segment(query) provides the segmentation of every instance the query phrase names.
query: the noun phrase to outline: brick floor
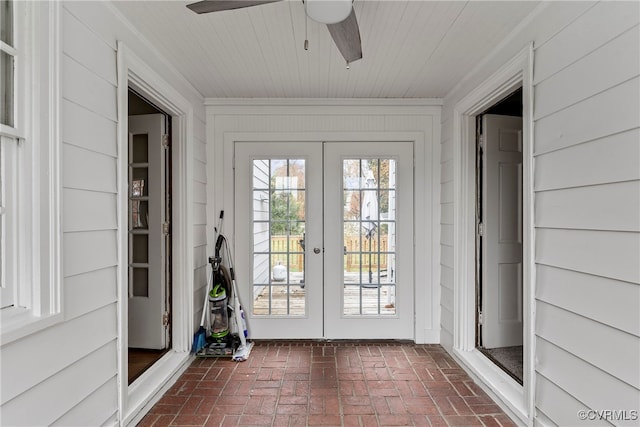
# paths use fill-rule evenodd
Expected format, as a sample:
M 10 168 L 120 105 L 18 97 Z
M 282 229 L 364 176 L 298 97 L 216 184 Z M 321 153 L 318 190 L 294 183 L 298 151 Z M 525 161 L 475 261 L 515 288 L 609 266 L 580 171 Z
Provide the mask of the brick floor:
M 239 363 L 224 358 L 196 359 L 178 381 L 137 425 L 142 427 L 181 426 L 373 426 L 511 426 L 515 425 L 500 409 L 465 373 L 439 345 L 420 345 L 392 342 L 370 342 L 260 341 L 255 344 L 248 361 Z

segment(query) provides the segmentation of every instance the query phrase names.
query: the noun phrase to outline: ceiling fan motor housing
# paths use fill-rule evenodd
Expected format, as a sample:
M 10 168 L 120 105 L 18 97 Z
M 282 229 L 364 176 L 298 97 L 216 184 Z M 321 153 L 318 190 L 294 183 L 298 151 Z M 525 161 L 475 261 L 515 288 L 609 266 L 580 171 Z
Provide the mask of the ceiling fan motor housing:
M 352 8 L 352 0 L 305 0 L 304 3 L 307 16 L 317 22 L 325 24 L 335 24 L 343 21 L 350 15 Z

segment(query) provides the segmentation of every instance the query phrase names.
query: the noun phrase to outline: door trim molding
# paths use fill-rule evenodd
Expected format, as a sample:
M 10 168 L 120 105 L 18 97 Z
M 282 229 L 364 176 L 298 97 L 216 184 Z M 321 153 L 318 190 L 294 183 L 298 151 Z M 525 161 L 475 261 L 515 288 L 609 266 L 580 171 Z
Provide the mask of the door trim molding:
M 235 198 L 234 175 L 234 142 L 340 142 L 345 141 L 354 142 L 399 141 L 414 143 L 414 235 L 419 237 L 414 240 L 414 313 L 415 319 L 413 336 L 416 343 L 440 343 L 440 294 L 438 265 L 440 256 L 439 247 L 439 235 L 434 223 L 439 221 L 439 206 L 435 201 L 439 200 L 439 186 L 434 186 L 429 178 L 433 175 L 432 156 L 439 156 L 434 147 L 427 147 L 428 140 L 424 132 L 414 131 L 365 131 L 361 132 L 347 131 L 279 132 L 222 132 L 221 150 L 216 152 L 221 156 L 216 161 L 215 165 L 223 170 L 222 189 L 219 194 L 223 194 L 223 204 L 225 212 L 225 230 L 234 230 L 234 203 Z M 432 286 L 418 286 L 420 276 L 430 279 Z M 439 130 L 433 134 L 433 141 L 437 141 Z M 425 309 L 424 301 L 431 301 L 430 305 Z M 417 221 L 419 211 L 421 220 Z M 430 262 L 417 261 L 426 259 Z M 231 241 L 235 242 L 235 234 Z M 216 207 L 217 211 L 222 208 Z
M 535 349 L 535 305 L 534 234 L 533 221 L 534 217 L 533 180 L 533 44 L 529 44 L 517 55 L 455 105 L 453 115 L 454 221 L 454 322 L 453 355 L 464 368 L 471 373 L 505 410 L 527 425 L 532 425 L 534 413 L 535 373 L 534 363 Z M 524 387 L 520 385 L 507 374 L 488 363 L 488 359 L 475 348 L 475 261 L 475 116 L 521 86 L 523 90 L 523 311 L 524 323 L 523 340 L 525 348 L 524 355 Z
M 117 285 L 118 305 L 117 309 L 118 327 L 118 404 L 120 425 L 126 425 L 137 420 L 144 414 L 144 410 L 157 401 L 177 378 L 177 374 L 183 371 L 190 356 L 191 333 L 194 329 L 193 320 L 193 294 L 194 290 L 193 261 L 193 221 L 192 217 L 193 195 L 193 139 L 194 111 L 190 102 L 139 57 L 123 41 L 118 41 L 117 57 L 118 75 L 117 103 L 118 107 L 118 153 L 128 153 L 128 111 L 127 96 L 129 86 L 152 101 L 172 117 L 173 219 L 172 266 L 173 270 L 172 285 L 173 310 L 172 317 L 172 348 L 164 357 L 129 387 L 127 374 L 128 288 L 127 266 L 128 262 L 127 213 L 127 156 L 121 155 L 117 158 L 118 196 L 118 260 Z

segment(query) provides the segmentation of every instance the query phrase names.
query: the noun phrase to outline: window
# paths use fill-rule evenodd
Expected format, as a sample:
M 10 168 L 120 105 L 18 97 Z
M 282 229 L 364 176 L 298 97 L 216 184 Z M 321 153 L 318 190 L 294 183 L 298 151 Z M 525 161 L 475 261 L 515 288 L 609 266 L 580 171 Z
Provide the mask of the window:
M 14 198 L 14 188 L 17 181 L 15 174 L 15 162 L 17 158 L 16 146 L 19 140 L 16 132 L 9 132 L 15 129 L 15 82 L 14 69 L 18 52 L 15 41 L 14 32 L 14 15 L 13 2 L 2 0 L 0 4 L 0 103 L 0 123 L 6 128 L 0 138 L 0 283 L 0 296 L 1 308 L 13 307 L 17 302 L 17 293 L 15 287 L 15 268 L 14 263 L 16 250 L 12 245 L 16 240 L 10 233 L 14 229 L 13 224 L 15 220 L 14 208 L 16 204 Z
M 56 321 L 60 308 L 60 270 L 59 171 L 58 162 L 60 142 L 58 120 L 59 110 L 58 52 L 59 40 L 59 2 L 32 2 L 0 0 L 0 299 L 1 331 L 3 344 L 43 326 L 42 322 Z

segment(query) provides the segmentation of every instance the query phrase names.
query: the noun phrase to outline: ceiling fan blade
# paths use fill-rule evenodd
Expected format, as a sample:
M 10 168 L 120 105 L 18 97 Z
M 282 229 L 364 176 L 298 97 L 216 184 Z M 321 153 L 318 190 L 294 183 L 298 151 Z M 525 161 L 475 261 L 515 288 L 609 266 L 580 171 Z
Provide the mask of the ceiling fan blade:
M 330 33 L 337 47 L 347 62 L 350 63 L 362 58 L 362 51 L 360 33 L 358 24 L 353 7 L 350 14 L 344 21 L 334 24 L 327 24 Z
M 282 0 L 205 0 L 189 4 L 186 6 L 194 12 L 199 14 L 244 8 L 254 6 L 277 2 Z

